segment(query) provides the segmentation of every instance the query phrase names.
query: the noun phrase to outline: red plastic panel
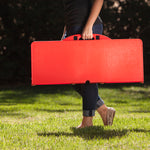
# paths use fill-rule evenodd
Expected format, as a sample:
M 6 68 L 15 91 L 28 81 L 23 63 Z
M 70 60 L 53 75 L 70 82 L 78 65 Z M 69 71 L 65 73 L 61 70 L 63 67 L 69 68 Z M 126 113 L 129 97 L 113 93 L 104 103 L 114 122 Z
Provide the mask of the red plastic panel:
M 62 84 L 84 83 L 88 80 L 92 83 L 121 83 L 140 82 L 144 82 L 143 71 L 143 50 L 142 41 L 139 39 L 129 39 L 99 40 L 68 40 L 68 42 L 66 38 L 66 41 L 45 41 L 33 42 L 31 46 L 31 51 L 32 73 L 32 85 Z

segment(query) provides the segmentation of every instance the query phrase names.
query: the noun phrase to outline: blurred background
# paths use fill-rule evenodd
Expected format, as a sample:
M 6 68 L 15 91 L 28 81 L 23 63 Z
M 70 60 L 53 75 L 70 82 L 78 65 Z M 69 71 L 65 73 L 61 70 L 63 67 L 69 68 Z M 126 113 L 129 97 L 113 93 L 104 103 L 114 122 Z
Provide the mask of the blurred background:
M 60 40 L 63 30 L 64 25 L 63 6 L 62 0 L 23 0 L 0 0 L 0 84 L 21 83 L 26 83 L 30 84 L 31 80 L 31 60 L 30 58 L 31 44 L 33 41 L 54 40 Z M 145 82 L 148 82 L 150 79 L 150 0 L 104 0 L 104 4 L 101 13 L 101 17 L 104 23 L 104 35 L 108 36 L 114 39 L 136 38 L 140 38 L 143 40 L 144 56 L 144 70 Z

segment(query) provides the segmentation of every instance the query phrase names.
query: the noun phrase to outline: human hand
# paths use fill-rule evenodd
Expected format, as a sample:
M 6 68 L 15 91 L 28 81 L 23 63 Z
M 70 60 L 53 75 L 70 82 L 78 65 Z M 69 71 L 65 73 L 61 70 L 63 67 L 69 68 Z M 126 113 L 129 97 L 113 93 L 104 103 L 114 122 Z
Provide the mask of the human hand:
M 92 39 L 93 37 L 93 33 L 91 25 L 90 27 L 86 26 L 85 27 L 83 30 L 82 35 L 82 39 L 85 40 Z

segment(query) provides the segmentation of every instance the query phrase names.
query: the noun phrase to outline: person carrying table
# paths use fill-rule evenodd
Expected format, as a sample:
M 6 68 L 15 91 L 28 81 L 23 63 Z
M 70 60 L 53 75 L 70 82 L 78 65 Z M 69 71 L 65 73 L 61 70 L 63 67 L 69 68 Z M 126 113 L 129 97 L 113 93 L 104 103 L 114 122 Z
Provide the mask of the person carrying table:
M 83 40 L 88 40 L 93 38 L 93 34 L 102 34 L 103 30 L 103 24 L 101 19 L 99 16 L 103 3 L 103 0 L 63 0 L 64 6 L 64 11 L 65 25 L 63 34 L 62 39 L 75 34 L 81 34 Z M 73 85 L 73 86 L 78 93 L 82 96 L 83 102 L 83 117 L 82 122 L 78 127 L 78 128 L 82 128 L 86 127 L 93 126 L 93 116 L 95 116 L 95 109 L 99 113 L 103 121 L 104 125 L 112 125 L 115 113 L 115 109 L 108 107 L 104 104 L 104 102 L 98 94 L 98 84 L 94 83 L 86 83 L 84 84 L 77 84 Z

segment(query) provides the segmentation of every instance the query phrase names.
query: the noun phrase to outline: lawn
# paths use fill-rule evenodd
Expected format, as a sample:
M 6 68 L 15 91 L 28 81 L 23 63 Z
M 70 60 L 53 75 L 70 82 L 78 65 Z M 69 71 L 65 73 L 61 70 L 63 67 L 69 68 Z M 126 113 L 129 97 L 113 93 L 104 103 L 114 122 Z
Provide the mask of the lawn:
M 0 87 L 0 149 L 5 150 L 71 150 L 103 150 L 108 149 L 128 150 L 132 149 L 139 150 L 146 150 L 150 149 L 150 85 L 134 84 L 105 84 L 103 85 L 99 85 L 99 93 L 107 106 L 114 107 L 116 110 L 116 114 L 113 126 L 104 127 L 100 117 L 97 112 L 93 124 L 95 126 L 83 129 L 76 129 L 75 127 L 81 123 L 82 117 L 82 101 L 80 96 L 72 89 L 71 85 L 43 86 L 23 86 L 9 87 L 10 86 Z

